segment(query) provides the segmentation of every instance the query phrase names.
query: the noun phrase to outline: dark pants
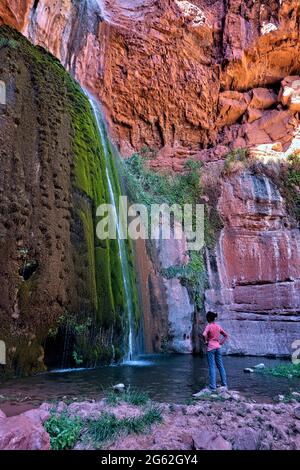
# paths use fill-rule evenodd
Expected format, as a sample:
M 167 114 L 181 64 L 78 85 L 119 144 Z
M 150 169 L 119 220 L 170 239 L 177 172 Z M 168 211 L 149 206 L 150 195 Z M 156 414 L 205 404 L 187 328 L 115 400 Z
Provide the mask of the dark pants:
M 222 386 L 227 386 L 227 381 L 225 369 L 223 363 L 222 356 L 220 348 L 218 348 L 207 352 L 207 356 L 209 368 L 210 388 L 210 389 L 215 390 L 216 390 L 217 386 L 216 385 L 216 365 L 218 369 L 221 377 L 221 380 Z

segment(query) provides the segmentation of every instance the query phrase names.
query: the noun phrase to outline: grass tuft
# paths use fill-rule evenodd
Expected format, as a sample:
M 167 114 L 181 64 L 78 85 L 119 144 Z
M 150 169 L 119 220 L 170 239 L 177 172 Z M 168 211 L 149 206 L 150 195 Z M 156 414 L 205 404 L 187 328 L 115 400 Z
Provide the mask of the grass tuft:
M 129 390 L 124 391 L 123 393 L 119 394 L 116 393 L 112 390 L 109 391 L 106 397 L 106 401 L 108 404 L 112 406 L 116 406 L 118 403 L 123 402 L 136 406 L 142 406 L 146 405 L 149 401 L 150 399 L 148 394 L 147 393 L 135 390 L 127 389 Z
M 263 369 L 259 369 L 258 372 L 278 377 L 296 378 L 300 378 L 300 364 L 295 364 L 289 363 L 287 364 L 278 364 L 277 366 L 271 367 L 267 367 Z
M 141 416 L 119 419 L 115 415 L 108 413 L 103 413 L 99 419 L 94 421 L 89 421 L 88 430 L 89 435 L 98 446 L 105 442 L 110 441 L 122 434 L 128 435 L 129 434 L 139 434 L 148 431 L 151 426 L 156 423 L 160 423 L 162 420 L 162 415 L 161 410 L 157 407 L 152 407 L 147 410 Z

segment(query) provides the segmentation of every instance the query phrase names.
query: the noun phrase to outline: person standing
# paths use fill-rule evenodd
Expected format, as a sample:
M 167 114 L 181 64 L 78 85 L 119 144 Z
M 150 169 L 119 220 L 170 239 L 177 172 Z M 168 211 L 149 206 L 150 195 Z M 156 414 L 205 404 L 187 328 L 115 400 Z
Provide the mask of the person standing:
M 227 389 L 227 378 L 225 369 L 223 363 L 221 351 L 221 347 L 227 340 L 229 336 L 227 332 L 219 325 L 215 321 L 217 317 L 217 314 L 209 311 L 206 316 L 208 324 L 205 329 L 203 333 L 204 340 L 207 347 L 207 357 L 209 368 L 209 376 L 210 382 L 209 387 L 210 391 L 216 391 L 217 387 L 216 372 L 216 366 L 218 370 L 221 378 L 222 389 Z

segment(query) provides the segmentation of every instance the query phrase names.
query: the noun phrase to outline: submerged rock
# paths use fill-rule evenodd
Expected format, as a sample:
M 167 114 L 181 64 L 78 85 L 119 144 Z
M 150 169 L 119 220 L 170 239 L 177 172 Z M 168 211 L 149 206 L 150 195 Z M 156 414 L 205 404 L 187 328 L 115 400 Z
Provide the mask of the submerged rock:
M 118 383 L 120 384 L 117 384 L 112 387 L 115 392 L 120 393 L 124 392 L 126 387 L 125 386 L 123 383 Z

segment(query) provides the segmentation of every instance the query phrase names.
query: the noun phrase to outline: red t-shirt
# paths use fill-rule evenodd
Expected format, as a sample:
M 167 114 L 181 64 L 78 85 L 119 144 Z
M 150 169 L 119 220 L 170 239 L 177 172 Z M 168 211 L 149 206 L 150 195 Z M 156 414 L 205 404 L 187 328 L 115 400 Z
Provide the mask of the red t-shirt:
M 203 335 L 208 341 L 208 346 L 207 350 L 210 351 L 214 349 L 217 349 L 221 347 L 220 342 L 220 335 L 223 335 L 226 339 L 229 335 L 223 330 L 221 326 L 220 326 L 216 323 L 211 323 L 206 326 Z

